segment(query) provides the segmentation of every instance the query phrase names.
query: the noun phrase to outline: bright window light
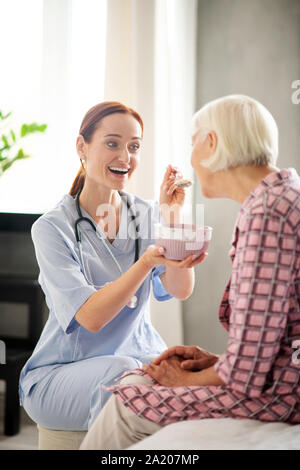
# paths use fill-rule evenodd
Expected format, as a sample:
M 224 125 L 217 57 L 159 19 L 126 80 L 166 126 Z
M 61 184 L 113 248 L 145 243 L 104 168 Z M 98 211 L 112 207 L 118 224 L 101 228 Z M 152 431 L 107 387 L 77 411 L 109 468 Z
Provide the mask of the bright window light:
M 8 125 L 17 131 L 21 124 L 35 122 L 48 124 L 45 134 L 34 134 L 25 138 L 22 143 L 22 148 L 34 157 L 15 163 L 0 179 L 0 212 L 42 213 L 53 208 L 58 201 L 68 192 L 80 166 L 75 146 L 76 139 L 82 119 L 90 107 L 104 100 L 105 57 L 106 43 L 106 0 L 0 0 L 0 17 L 5 19 L 1 25 L 1 35 L 6 41 L 1 41 L 0 110 L 5 113 L 12 112 Z
M 155 198 L 159 199 L 160 181 L 168 163 L 178 167 L 183 174 L 184 178 L 193 179 L 193 171 L 190 163 L 191 145 L 191 134 L 190 123 L 194 111 L 195 95 L 195 86 L 194 82 L 195 72 L 195 63 L 196 25 L 191 22 L 191 18 L 195 18 L 196 2 L 183 0 L 156 0 L 156 22 L 155 55 L 156 66 L 155 71 L 155 153 L 156 157 L 155 164 Z M 192 188 L 186 191 L 186 200 L 184 211 L 186 217 L 185 222 L 192 222 Z

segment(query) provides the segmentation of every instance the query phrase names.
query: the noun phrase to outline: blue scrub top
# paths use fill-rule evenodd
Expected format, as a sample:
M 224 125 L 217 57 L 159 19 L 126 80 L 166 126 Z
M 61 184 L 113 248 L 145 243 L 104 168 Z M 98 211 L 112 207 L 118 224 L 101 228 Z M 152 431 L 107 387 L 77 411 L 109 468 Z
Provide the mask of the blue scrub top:
M 152 282 L 154 297 L 161 302 L 171 298 L 164 288 L 159 276 L 166 270 L 164 266 L 158 266 L 151 271 L 138 290 L 138 306 L 133 309 L 126 306 L 113 319 L 97 332 L 91 332 L 84 328 L 75 320 L 74 316 L 81 306 L 97 289 L 88 283 L 84 276 L 74 232 L 74 224 L 78 216 L 74 198 L 67 193 L 52 210 L 44 214 L 33 224 L 31 232 L 40 271 L 39 282 L 44 292 L 47 305 L 49 309 L 49 316 L 39 340 L 31 356 L 22 370 L 20 378 L 20 392 L 21 404 L 23 394 L 28 394 L 32 386 L 46 376 L 52 370 L 62 365 L 98 356 L 115 355 L 134 357 L 144 363 L 148 363 L 168 347 L 151 324 L 149 304 L 150 287 Z M 99 229 L 98 236 L 88 222 L 81 222 L 79 226 L 82 237 L 82 246 L 84 267 L 89 280 L 96 286 L 101 286 L 118 278 L 121 274 L 99 235 L 106 238 L 104 233 Z M 131 214 L 123 200 L 118 234 L 112 244 L 106 242 L 119 263 L 123 272 L 127 271 L 134 262 L 135 240 L 127 236 L 129 230 L 133 230 L 135 226 L 131 219 Z M 140 256 L 150 244 L 154 244 L 153 231 L 153 224 L 159 221 L 159 207 L 157 203 L 142 200 L 136 196 L 123 192 L 135 209 L 140 227 Z M 81 208 L 83 216 L 93 220 L 85 210 Z

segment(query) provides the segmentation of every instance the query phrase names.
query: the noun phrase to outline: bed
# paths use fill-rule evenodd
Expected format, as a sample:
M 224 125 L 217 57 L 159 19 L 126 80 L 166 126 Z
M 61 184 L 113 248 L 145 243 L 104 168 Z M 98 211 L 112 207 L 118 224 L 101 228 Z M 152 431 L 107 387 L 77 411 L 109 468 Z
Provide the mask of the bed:
M 128 450 L 221 450 L 300 450 L 300 425 L 290 425 L 283 423 L 265 423 L 258 421 L 248 419 L 236 420 L 229 418 L 223 418 L 221 419 L 208 419 L 184 421 L 168 425 L 153 435 L 129 447 Z

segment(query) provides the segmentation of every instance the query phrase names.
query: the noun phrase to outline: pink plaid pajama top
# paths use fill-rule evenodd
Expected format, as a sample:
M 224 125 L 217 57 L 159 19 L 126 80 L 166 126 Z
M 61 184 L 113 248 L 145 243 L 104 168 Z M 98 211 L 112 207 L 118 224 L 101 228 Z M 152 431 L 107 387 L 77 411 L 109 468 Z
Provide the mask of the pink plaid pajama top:
M 105 388 L 111 391 L 134 413 L 141 417 L 164 425 L 182 420 L 231 417 L 237 419 L 249 418 L 264 421 L 281 421 L 293 424 L 300 423 L 300 213 L 300 179 L 295 169 L 286 169 L 269 174 L 250 194 L 240 210 L 235 227 L 230 254 L 232 261 L 232 273 L 221 302 L 219 313 L 220 321 L 227 331 L 229 336 L 227 348 L 214 367 L 226 386 L 191 386 L 169 387 L 162 386 L 152 379 L 153 385 L 140 384 L 130 385 L 122 384 Z M 137 369 L 129 373 L 146 374 L 141 370 Z

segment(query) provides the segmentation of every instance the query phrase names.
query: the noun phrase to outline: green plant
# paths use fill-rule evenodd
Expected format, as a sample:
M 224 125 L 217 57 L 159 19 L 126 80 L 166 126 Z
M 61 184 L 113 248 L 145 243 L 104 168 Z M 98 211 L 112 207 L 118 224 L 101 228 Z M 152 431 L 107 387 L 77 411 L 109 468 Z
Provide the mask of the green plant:
M 37 132 L 44 132 L 48 126 L 45 123 L 40 125 L 36 123 L 26 124 L 22 124 L 19 132 L 17 133 L 12 129 L 6 129 L 6 122 L 3 122 L 13 113 L 9 113 L 5 115 L 0 111 L 0 176 L 2 176 L 16 161 L 31 157 L 32 156 L 24 152 L 23 148 L 18 148 L 20 140 L 30 134 Z

